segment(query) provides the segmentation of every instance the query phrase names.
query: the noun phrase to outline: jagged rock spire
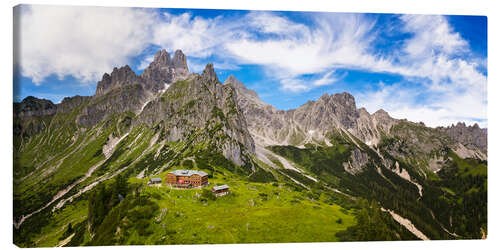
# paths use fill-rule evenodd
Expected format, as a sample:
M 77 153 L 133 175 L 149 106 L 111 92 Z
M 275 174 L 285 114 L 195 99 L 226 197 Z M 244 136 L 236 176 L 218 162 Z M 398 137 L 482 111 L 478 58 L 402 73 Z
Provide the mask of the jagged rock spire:
M 165 88 L 165 84 L 170 84 L 179 80 L 186 79 L 189 75 L 186 57 L 181 50 L 176 50 L 172 59 L 169 54 L 164 48 L 155 54 L 154 59 L 141 75 L 141 77 L 145 80 L 146 84 L 146 89 L 156 92 L 160 90 Z
M 125 64 L 125 66 L 119 68 L 115 67 L 110 75 L 107 73 L 103 74 L 102 80 L 98 82 L 96 90 L 95 96 L 99 96 L 106 93 L 112 89 L 131 84 L 139 83 L 142 81 L 129 66 Z
M 210 64 L 207 64 L 202 74 L 202 78 L 205 80 L 213 82 L 218 82 L 218 79 L 216 74 L 212 63 L 208 63 Z
M 152 65 L 161 65 L 168 66 L 171 64 L 171 60 L 170 55 L 165 49 L 162 49 L 155 54 L 153 62 L 150 63 L 150 68 L 151 66 Z

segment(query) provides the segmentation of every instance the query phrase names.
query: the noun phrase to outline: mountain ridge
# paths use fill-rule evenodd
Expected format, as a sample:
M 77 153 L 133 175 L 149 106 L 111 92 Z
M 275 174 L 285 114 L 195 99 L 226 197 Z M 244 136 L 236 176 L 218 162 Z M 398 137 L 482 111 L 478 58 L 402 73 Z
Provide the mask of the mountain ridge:
M 280 110 L 262 101 L 254 90 L 249 89 L 232 74 L 221 84 L 212 63 L 208 63 L 201 74 L 189 73 L 185 55 L 178 49 L 172 58 L 166 50 L 160 50 L 146 69 L 139 76 L 127 65 L 104 74 L 93 96 L 66 97 L 57 105 L 48 100 L 29 97 L 14 105 L 14 222 L 17 238 L 22 240 L 35 232 L 29 231 L 42 227 L 33 225 L 68 205 L 85 199 L 93 188 L 123 175 L 135 181 L 163 175 L 168 169 L 189 168 L 205 170 L 211 175 L 221 175 L 249 183 L 257 181 L 286 183 L 306 193 L 307 199 L 315 200 L 323 194 L 349 205 L 358 198 L 377 201 L 380 211 L 390 211 L 395 221 L 402 218 L 409 219 L 423 236 L 418 238 L 445 239 L 465 237 L 477 237 L 485 228 L 485 214 L 483 210 L 470 210 L 462 204 L 474 204 L 483 201 L 486 192 L 485 183 L 487 163 L 487 130 L 461 123 L 448 127 L 431 128 L 419 123 L 393 118 L 383 109 L 370 114 L 364 107 L 358 108 L 354 97 L 350 93 L 325 94 L 294 109 Z M 410 237 L 404 229 L 395 229 L 394 239 Z M 471 230 L 456 226 L 471 223 Z M 467 219 L 460 215 L 474 211 Z M 353 230 L 363 230 L 355 226 Z

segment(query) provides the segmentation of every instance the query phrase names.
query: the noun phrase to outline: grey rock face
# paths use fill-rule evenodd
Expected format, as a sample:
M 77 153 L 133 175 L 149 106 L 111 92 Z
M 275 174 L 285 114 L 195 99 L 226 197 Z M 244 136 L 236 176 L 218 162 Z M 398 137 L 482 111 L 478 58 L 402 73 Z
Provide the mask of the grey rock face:
M 331 95 L 325 94 L 316 101 L 310 101 L 296 109 L 287 111 L 279 110 L 269 104 L 264 103 L 258 96 L 256 92 L 248 89 L 239 81 L 233 76 L 229 76 L 225 83 L 233 86 L 238 94 L 238 103 L 245 115 L 249 129 L 255 140 L 264 145 L 282 144 L 299 146 L 312 142 L 324 142 L 326 139 L 326 134 L 332 130 L 345 130 L 367 143 L 373 145 L 379 142 L 381 135 L 381 131 L 388 132 L 393 125 L 397 123 L 397 120 L 392 118 L 384 111 L 380 111 L 370 115 L 364 108 L 357 110 L 354 97 L 348 93 L 344 93 Z
M 65 97 L 60 104 L 57 104 L 57 113 L 63 113 L 70 112 L 74 110 L 78 107 L 84 104 L 90 100 L 92 98 L 89 96 L 83 96 L 75 95 L 77 96 L 69 97 Z
M 181 50 L 176 50 L 172 61 L 173 74 L 173 78 L 172 81 L 174 82 L 178 80 L 186 79 L 188 77 L 189 73 L 186 57 Z
M 214 65 L 210 63 L 208 64 L 207 64 L 201 76 L 204 81 L 209 82 L 219 82 L 213 66 Z
M 127 84 L 127 85 L 117 88 L 111 90 L 102 95 L 95 95 L 83 109 L 77 119 L 78 124 L 85 126 L 93 126 L 104 120 L 106 118 L 114 114 L 119 114 L 127 111 L 138 112 L 143 104 L 149 96 L 149 93 L 145 91 L 141 84 Z
M 171 60 L 170 54 L 165 50 L 161 50 L 155 54 L 153 62 L 145 69 L 141 75 L 141 77 L 145 82 L 145 88 L 153 92 L 157 92 L 160 90 L 164 89 L 166 84 L 170 84 L 176 81 L 185 79 L 189 76 L 189 72 L 185 56 L 181 50 L 177 50 L 174 54 L 174 58 Z
M 246 121 L 237 103 L 237 97 L 234 88 L 229 85 L 222 85 L 218 80 L 212 64 L 208 64 L 202 75 L 194 74 L 189 79 L 173 83 L 160 97 L 148 103 L 138 118 L 137 122 L 151 125 L 160 123 L 167 134 L 167 141 L 186 141 L 193 140 L 192 143 L 210 142 L 216 150 L 220 150 L 224 156 L 239 165 L 243 165 L 246 160 L 244 155 L 252 154 L 255 149 L 254 142 L 247 129 Z
M 89 104 L 83 110 L 78 119 L 78 124 L 86 126 L 92 126 L 96 124 L 112 114 L 130 111 L 136 113 L 140 112 L 144 104 L 162 90 L 165 90 L 171 84 L 177 81 L 186 79 L 189 75 L 186 59 L 185 55 L 179 50 L 176 51 L 172 60 L 170 54 L 165 50 L 161 50 L 155 54 L 153 62 L 147 67 L 141 75 L 136 75 L 134 71 L 127 65 L 120 68 L 115 68 L 111 74 L 104 73 L 102 80 L 98 84 L 96 91 Z
M 57 109 L 56 105 L 49 100 L 44 99 L 40 99 L 32 96 L 28 96 L 19 103 L 14 103 L 13 112 L 14 110 L 14 117 L 23 117 L 44 116 L 48 116 L 56 114 Z
M 466 126 L 465 123 L 460 123 L 460 122 L 454 125 L 447 127 L 438 127 L 438 130 L 442 131 L 456 141 L 462 143 L 466 147 L 470 149 L 478 149 L 482 152 L 486 154 L 487 152 L 487 128 L 480 128 L 477 123 L 472 126 Z
M 115 67 L 110 75 L 107 73 L 104 74 L 101 81 L 98 82 L 96 90 L 95 96 L 101 96 L 105 94 L 114 89 L 122 87 L 127 85 L 138 84 L 142 83 L 144 81 L 140 77 L 136 75 L 134 71 L 127 65 L 119 68 Z
M 343 163 L 344 169 L 347 172 L 354 175 L 359 173 L 363 171 L 369 161 L 369 158 L 367 154 L 362 152 L 358 149 L 356 149 L 351 152 L 351 156 L 348 162 Z
M 294 120 L 303 126 L 305 130 L 318 130 L 323 131 L 332 129 L 334 127 L 341 127 L 347 129 L 347 130 L 356 128 L 356 121 L 359 116 L 356 109 L 354 97 L 348 93 L 344 92 L 344 93 L 332 95 L 325 94 L 316 101 L 309 102 L 299 107 L 294 113 Z
M 101 81 L 98 83 L 95 95 L 90 99 L 88 105 L 85 106 L 77 119 L 78 124 L 85 126 L 93 126 L 113 114 L 128 111 L 137 112 L 151 94 L 145 90 L 145 80 L 139 76 L 127 65 L 119 68 L 114 68 L 111 74 L 105 73 Z

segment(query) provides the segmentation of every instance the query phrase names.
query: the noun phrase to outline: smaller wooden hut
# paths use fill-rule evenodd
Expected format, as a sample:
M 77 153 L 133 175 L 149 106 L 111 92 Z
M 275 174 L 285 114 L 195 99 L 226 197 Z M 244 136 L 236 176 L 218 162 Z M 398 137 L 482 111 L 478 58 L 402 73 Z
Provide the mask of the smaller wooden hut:
M 154 177 L 156 178 L 151 178 L 148 183 L 148 185 L 158 185 L 162 183 L 162 179 L 160 178 Z
M 223 196 L 229 194 L 229 186 L 225 184 L 224 185 L 216 186 L 213 187 L 211 191 L 217 196 L 215 197 Z

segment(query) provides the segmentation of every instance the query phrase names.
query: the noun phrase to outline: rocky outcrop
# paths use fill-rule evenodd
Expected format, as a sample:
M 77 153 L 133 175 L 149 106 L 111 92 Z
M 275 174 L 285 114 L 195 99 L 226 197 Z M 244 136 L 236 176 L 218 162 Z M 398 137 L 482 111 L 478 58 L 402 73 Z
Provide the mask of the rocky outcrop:
M 69 97 L 65 97 L 61 102 L 61 103 L 56 105 L 57 107 L 57 113 L 64 113 L 73 111 L 77 108 L 89 101 L 92 98 L 89 96 L 83 96 L 75 95 L 77 96 Z
M 223 155 L 238 165 L 243 165 L 246 160 L 245 155 L 253 154 L 255 150 L 253 139 L 247 129 L 246 121 L 237 102 L 236 92 L 231 85 L 224 85 L 219 82 L 212 64 L 208 64 L 201 75 L 193 74 L 189 79 L 173 83 L 163 94 L 146 105 L 136 122 L 145 123 L 149 125 L 160 124 L 165 132 L 167 141 L 190 141 L 195 144 L 208 142 L 213 145 L 215 150 L 220 150 Z
M 25 117 L 48 116 L 56 114 L 57 109 L 56 105 L 49 100 L 44 99 L 40 99 L 32 96 L 28 96 L 19 103 L 14 103 L 13 109 L 14 113 L 14 117 Z
M 155 54 L 154 59 L 141 75 L 136 75 L 134 71 L 127 65 L 120 68 L 114 68 L 111 74 L 104 73 L 102 80 L 98 82 L 96 92 L 86 107 L 85 106 L 78 118 L 78 124 L 86 126 L 93 126 L 113 114 L 129 111 L 136 113 L 140 113 L 145 105 L 159 93 L 166 90 L 172 83 L 185 79 L 189 76 L 189 72 L 185 56 L 181 50 L 177 50 L 172 59 L 166 50 L 161 50 Z
M 64 98 L 60 104 L 53 104 L 50 100 L 40 99 L 35 97 L 29 96 L 19 103 L 14 103 L 14 127 L 13 125 L 14 135 L 21 135 L 24 137 L 28 137 L 36 134 L 49 126 L 51 119 L 58 114 L 60 114 L 74 111 L 78 107 L 79 107 L 88 101 L 91 97 L 77 96 Z M 61 120 L 58 122 L 71 122 L 67 121 Z
M 233 86 L 238 94 L 238 103 L 245 115 L 249 129 L 257 143 L 264 145 L 292 145 L 301 146 L 307 143 L 317 143 L 328 142 L 325 135 L 332 130 L 345 130 L 369 145 L 377 145 L 383 132 L 388 134 L 391 127 L 399 121 L 390 117 L 385 111 L 381 110 L 371 115 L 363 107 L 357 111 L 354 97 L 348 93 L 343 93 L 331 95 L 325 94 L 316 101 L 310 101 L 296 109 L 283 111 L 261 101 L 256 92 L 247 88 L 233 76 L 229 76 L 225 83 Z
M 138 113 L 143 105 L 151 94 L 145 90 L 141 84 L 128 84 L 119 88 L 112 89 L 103 95 L 97 95 L 92 97 L 88 104 L 84 106 L 77 119 L 78 124 L 84 126 L 93 126 L 114 114 L 120 114 L 129 111 L 136 113 Z
M 294 113 L 294 120 L 301 124 L 306 131 L 313 130 L 329 130 L 334 127 L 341 127 L 347 130 L 355 129 L 356 125 L 356 121 L 359 116 L 357 112 L 354 97 L 348 93 L 344 92 L 339 94 L 330 95 L 326 94 L 322 95 L 317 101 L 310 101 L 298 108 Z
M 466 123 L 460 122 L 454 125 L 447 127 L 438 127 L 437 129 L 445 133 L 457 142 L 462 144 L 469 149 L 479 149 L 482 153 L 487 154 L 487 128 L 480 128 L 477 123 L 472 126 L 466 126 Z
M 169 53 L 165 50 L 161 50 L 155 54 L 154 59 L 141 75 L 141 77 L 145 82 L 145 89 L 153 92 L 157 92 L 166 88 L 166 86 L 175 82 L 179 80 L 184 80 L 189 76 L 189 72 L 187 64 L 186 57 L 181 50 L 175 51 L 173 59 L 171 58 Z
M 101 96 L 109 92 L 114 89 L 115 89 L 129 85 L 138 84 L 142 84 L 143 80 L 138 76 L 135 73 L 128 65 L 118 68 L 114 68 L 111 74 L 105 73 L 102 78 L 102 80 L 98 82 L 96 90 L 94 97 Z
M 343 163 L 344 169 L 347 172 L 354 175 L 359 173 L 363 171 L 369 161 L 369 157 L 366 153 L 362 152 L 358 149 L 354 149 L 351 153 L 351 155 L 349 161 Z

